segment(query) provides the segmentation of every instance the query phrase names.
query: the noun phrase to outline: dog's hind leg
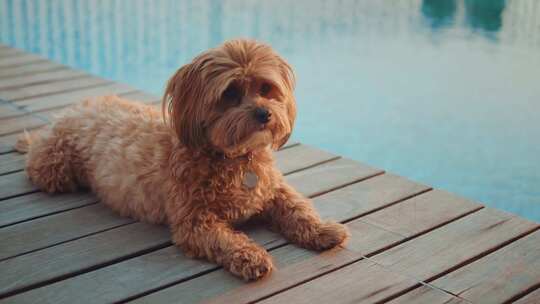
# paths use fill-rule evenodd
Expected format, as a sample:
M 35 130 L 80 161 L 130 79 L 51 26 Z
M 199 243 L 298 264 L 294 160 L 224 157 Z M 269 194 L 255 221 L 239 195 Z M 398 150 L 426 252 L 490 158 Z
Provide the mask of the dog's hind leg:
M 77 177 L 82 168 L 76 168 L 81 165 L 69 140 L 57 132 L 50 130 L 42 132 L 29 134 L 25 133 L 23 137 L 19 138 L 15 148 L 20 152 L 27 152 L 26 169 L 27 174 L 31 181 L 42 190 L 49 193 L 60 192 L 74 192 L 77 188 Z

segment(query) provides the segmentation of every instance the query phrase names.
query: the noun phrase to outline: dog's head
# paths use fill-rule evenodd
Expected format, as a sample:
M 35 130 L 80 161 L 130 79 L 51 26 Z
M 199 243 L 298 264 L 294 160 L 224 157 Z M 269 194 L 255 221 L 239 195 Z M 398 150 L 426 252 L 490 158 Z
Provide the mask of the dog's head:
M 174 130 L 182 144 L 191 148 L 210 147 L 233 157 L 247 153 L 259 148 L 270 146 L 275 149 L 283 145 L 291 134 L 296 114 L 296 107 L 293 93 L 295 82 L 293 71 L 287 63 L 267 45 L 250 40 L 231 40 L 218 47 L 207 51 L 194 58 L 192 62 L 180 68 L 169 80 L 164 96 L 163 109 L 167 121 Z

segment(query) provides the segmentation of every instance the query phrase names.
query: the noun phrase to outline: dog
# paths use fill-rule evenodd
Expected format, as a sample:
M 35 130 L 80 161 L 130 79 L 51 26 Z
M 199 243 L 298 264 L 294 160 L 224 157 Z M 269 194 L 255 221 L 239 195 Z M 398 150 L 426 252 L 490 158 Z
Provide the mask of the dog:
M 295 77 L 291 66 L 269 46 L 252 40 L 240 39 L 226 42 L 215 48 L 207 50 L 179 69 L 168 81 L 162 103 L 162 109 L 112 96 L 89 99 L 66 110 L 47 128 L 20 138 L 17 144 L 18 150 L 27 152 L 26 171 L 29 179 L 43 191 L 50 193 L 75 191 L 80 188 L 90 188 L 108 206 L 124 216 L 151 223 L 167 224 L 170 228 L 172 240 L 189 257 L 204 258 L 217 264 L 247 281 L 258 279 L 270 274 L 274 267 L 268 251 L 233 227 L 255 217 L 265 219 L 288 240 L 302 247 L 314 250 L 326 250 L 344 243 L 349 235 L 343 224 L 322 221 L 309 200 L 289 186 L 274 165 L 272 152 L 286 143 L 293 129 L 296 113 L 294 95 Z

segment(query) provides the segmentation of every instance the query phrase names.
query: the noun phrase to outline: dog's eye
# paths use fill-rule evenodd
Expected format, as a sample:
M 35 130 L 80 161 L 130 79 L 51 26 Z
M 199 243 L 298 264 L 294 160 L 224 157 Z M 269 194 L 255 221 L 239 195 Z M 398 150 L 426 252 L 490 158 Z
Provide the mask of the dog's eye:
M 223 98 L 230 100 L 235 100 L 240 98 L 241 97 L 241 93 L 240 89 L 235 86 L 230 86 L 224 91 L 223 96 Z
M 271 84 L 267 83 L 263 83 L 260 88 L 260 95 L 264 97 L 265 96 L 269 94 L 272 89 L 272 88 Z

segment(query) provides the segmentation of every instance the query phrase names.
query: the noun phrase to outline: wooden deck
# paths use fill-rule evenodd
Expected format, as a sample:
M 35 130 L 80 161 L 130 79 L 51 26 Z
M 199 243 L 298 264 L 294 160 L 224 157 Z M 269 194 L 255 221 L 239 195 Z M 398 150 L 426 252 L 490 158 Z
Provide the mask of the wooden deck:
M 225 303 L 388 303 L 540 303 L 540 237 L 539 224 L 374 168 L 303 144 L 291 143 L 276 153 L 277 163 L 289 182 L 307 196 L 311 197 L 322 216 L 346 223 L 353 235 L 345 249 L 318 253 L 302 249 L 288 243 L 280 236 L 260 226 L 243 227 L 248 234 L 270 251 L 279 269 L 268 278 L 256 283 L 244 283 L 213 264 L 184 257 L 180 250 L 171 245 L 169 233 L 165 227 L 146 224 L 116 215 L 103 205 L 90 192 L 50 196 L 40 192 L 26 180 L 24 170 L 24 156 L 12 151 L 15 138 L 25 129 L 34 129 L 47 124 L 54 112 L 89 96 L 114 94 L 148 103 L 159 103 L 159 98 L 122 84 L 105 80 L 5 46 L 0 46 L 0 303 L 191 303 L 202 302 Z

